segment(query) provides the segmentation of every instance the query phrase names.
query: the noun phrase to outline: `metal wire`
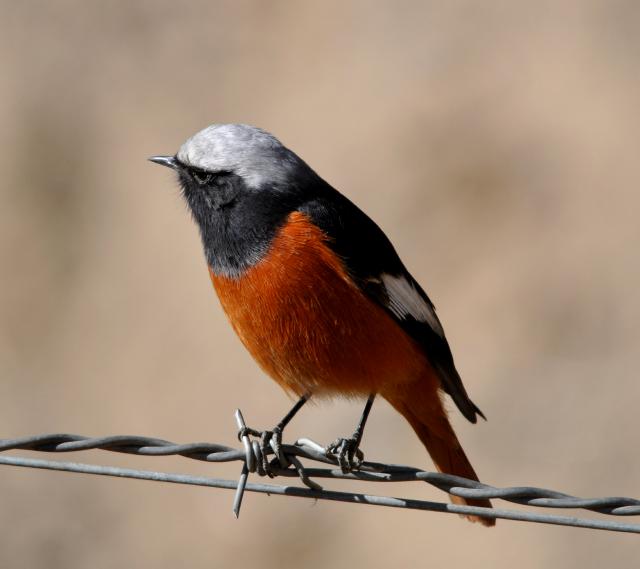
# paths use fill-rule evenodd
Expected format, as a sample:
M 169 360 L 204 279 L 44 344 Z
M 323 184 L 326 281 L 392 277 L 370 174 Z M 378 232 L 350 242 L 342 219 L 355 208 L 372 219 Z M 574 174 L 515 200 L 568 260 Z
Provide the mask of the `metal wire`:
M 397 482 L 418 481 L 425 482 L 449 494 L 470 499 L 501 499 L 521 505 L 560 509 L 581 509 L 613 516 L 640 515 L 640 500 L 622 497 L 580 498 L 552 490 L 525 486 L 500 488 L 452 475 L 424 471 L 416 468 L 364 461 L 359 471 L 345 473 L 336 468 L 309 468 L 302 465 L 301 458 L 335 466 L 335 461 L 325 455 L 324 448 L 308 439 L 300 439 L 293 445 L 282 445 L 283 452 L 289 463 L 287 468 L 280 467 L 278 461 L 272 461 L 272 471 L 275 475 L 298 478 L 306 487 L 248 483 L 248 473 L 258 471 L 262 456 L 257 444 L 244 435 L 242 450 L 214 443 L 198 443 L 178 444 L 161 439 L 138 436 L 112 436 L 95 438 L 70 434 L 44 434 L 14 439 L 0 439 L 0 452 L 18 450 L 61 453 L 97 449 L 144 456 L 162 456 L 177 455 L 192 459 L 209 462 L 241 461 L 243 465 L 239 481 L 160 472 L 8 456 L 0 456 L 0 465 L 26 467 L 205 486 L 237 490 L 232 511 L 238 516 L 244 491 L 326 500 L 452 513 L 622 532 L 640 533 L 640 525 L 608 520 L 582 518 L 536 513 L 518 510 L 494 509 L 348 492 L 339 492 L 322 489 L 313 479 L 342 479 L 375 482 Z M 245 424 L 239 412 L 236 417 L 239 429 Z

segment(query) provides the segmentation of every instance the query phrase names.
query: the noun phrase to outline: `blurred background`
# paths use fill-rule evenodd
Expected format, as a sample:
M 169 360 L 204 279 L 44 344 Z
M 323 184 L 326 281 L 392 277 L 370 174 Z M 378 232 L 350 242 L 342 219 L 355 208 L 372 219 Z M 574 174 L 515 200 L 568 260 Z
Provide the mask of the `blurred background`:
M 3 2 L 0 24 L 0 267 L 0 438 L 59 431 L 89 435 L 142 434 L 182 442 L 205 440 L 236 445 L 233 410 L 240 406 L 252 427 L 271 427 L 291 402 L 254 364 L 229 327 L 210 286 L 198 236 L 169 172 L 145 161 L 152 154 L 172 154 L 187 137 L 212 122 L 248 122 L 270 130 L 375 219 L 392 239 L 406 264 L 435 300 L 468 390 L 490 421 L 470 426 L 451 405 L 460 438 L 484 482 L 500 485 L 533 484 L 587 496 L 640 495 L 638 344 L 640 340 L 639 258 L 640 4 L 631 1 L 501 2 L 167 2 Z M 490 531 L 448 515 L 305 501 L 247 494 L 239 522 L 232 519 L 230 492 L 3 467 L 0 471 L 0 566 L 9 568 L 346 567 L 628 567 L 637 563 L 637 537 L 503 521 Z M 405 421 L 383 402 L 377 402 L 363 443 L 368 459 L 433 468 Z M 324 443 L 351 432 L 361 411 L 360 403 L 338 402 L 312 406 L 295 419 L 285 438 L 308 436 Z M 124 457 L 95 451 L 71 460 L 236 477 L 241 467 L 192 464 L 190 460 Z M 367 492 L 443 500 L 437 489 L 416 485 L 363 487 Z

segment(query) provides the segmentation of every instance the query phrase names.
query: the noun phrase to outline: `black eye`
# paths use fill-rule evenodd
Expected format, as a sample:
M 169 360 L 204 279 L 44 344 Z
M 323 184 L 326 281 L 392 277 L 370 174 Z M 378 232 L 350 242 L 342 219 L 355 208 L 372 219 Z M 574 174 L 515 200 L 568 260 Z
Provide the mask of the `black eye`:
M 205 185 L 209 183 L 213 179 L 214 175 L 210 173 L 199 170 L 191 170 L 192 176 L 199 185 Z

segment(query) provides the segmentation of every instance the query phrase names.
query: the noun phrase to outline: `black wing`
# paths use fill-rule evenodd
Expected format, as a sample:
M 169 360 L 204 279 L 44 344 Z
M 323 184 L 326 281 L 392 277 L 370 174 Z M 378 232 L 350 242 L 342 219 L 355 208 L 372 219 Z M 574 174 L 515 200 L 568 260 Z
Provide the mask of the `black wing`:
M 299 210 L 309 216 L 314 223 L 330 237 L 329 245 L 345 262 L 351 276 L 367 295 L 377 303 L 421 346 L 439 377 L 443 388 L 452 398 L 465 417 L 474 424 L 477 420 L 477 414 L 485 418 L 479 408 L 470 400 L 454 364 L 453 357 L 442 326 L 435 312 L 435 307 L 425 292 L 406 269 L 386 235 L 373 221 L 356 206 L 334 189 L 327 185 L 318 197 L 305 203 Z

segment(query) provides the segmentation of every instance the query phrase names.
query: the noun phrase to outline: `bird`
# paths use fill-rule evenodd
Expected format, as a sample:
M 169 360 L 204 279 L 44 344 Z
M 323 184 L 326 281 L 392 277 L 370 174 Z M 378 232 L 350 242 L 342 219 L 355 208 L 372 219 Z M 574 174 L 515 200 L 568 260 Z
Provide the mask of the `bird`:
M 290 395 L 299 398 L 289 413 L 270 431 L 248 431 L 261 437 L 261 444 L 280 443 L 285 426 L 310 398 L 319 399 L 337 397 L 366 398 L 365 409 L 352 437 L 341 438 L 327 447 L 327 454 L 334 457 L 344 472 L 358 468 L 362 461 L 360 446 L 366 421 L 376 396 L 381 396 L 406 419 L 430 455 L 439 472 L 479 480 L 450 423 L 444 400 L 447 393 L 465 418 L 474 423 L 485 416 L 471 400 L 456 369 L 452 352 L 432 301 L 404 265 L 388 237 L 370 217 L 315 172 L 305 161 L 265 130 L 246 124 L 212 124 L 187 139 L 175 155 L 152 156 L 149 160 L 176 171 L 181 192 L 198 227 L 212 284 L 234 331 L 261 368 Z M 471 499 L 450 495 L 452 503 L 491 508 L 489 499 Z M 467 514 L 466 518 L 490 527 L 495 519 Z

